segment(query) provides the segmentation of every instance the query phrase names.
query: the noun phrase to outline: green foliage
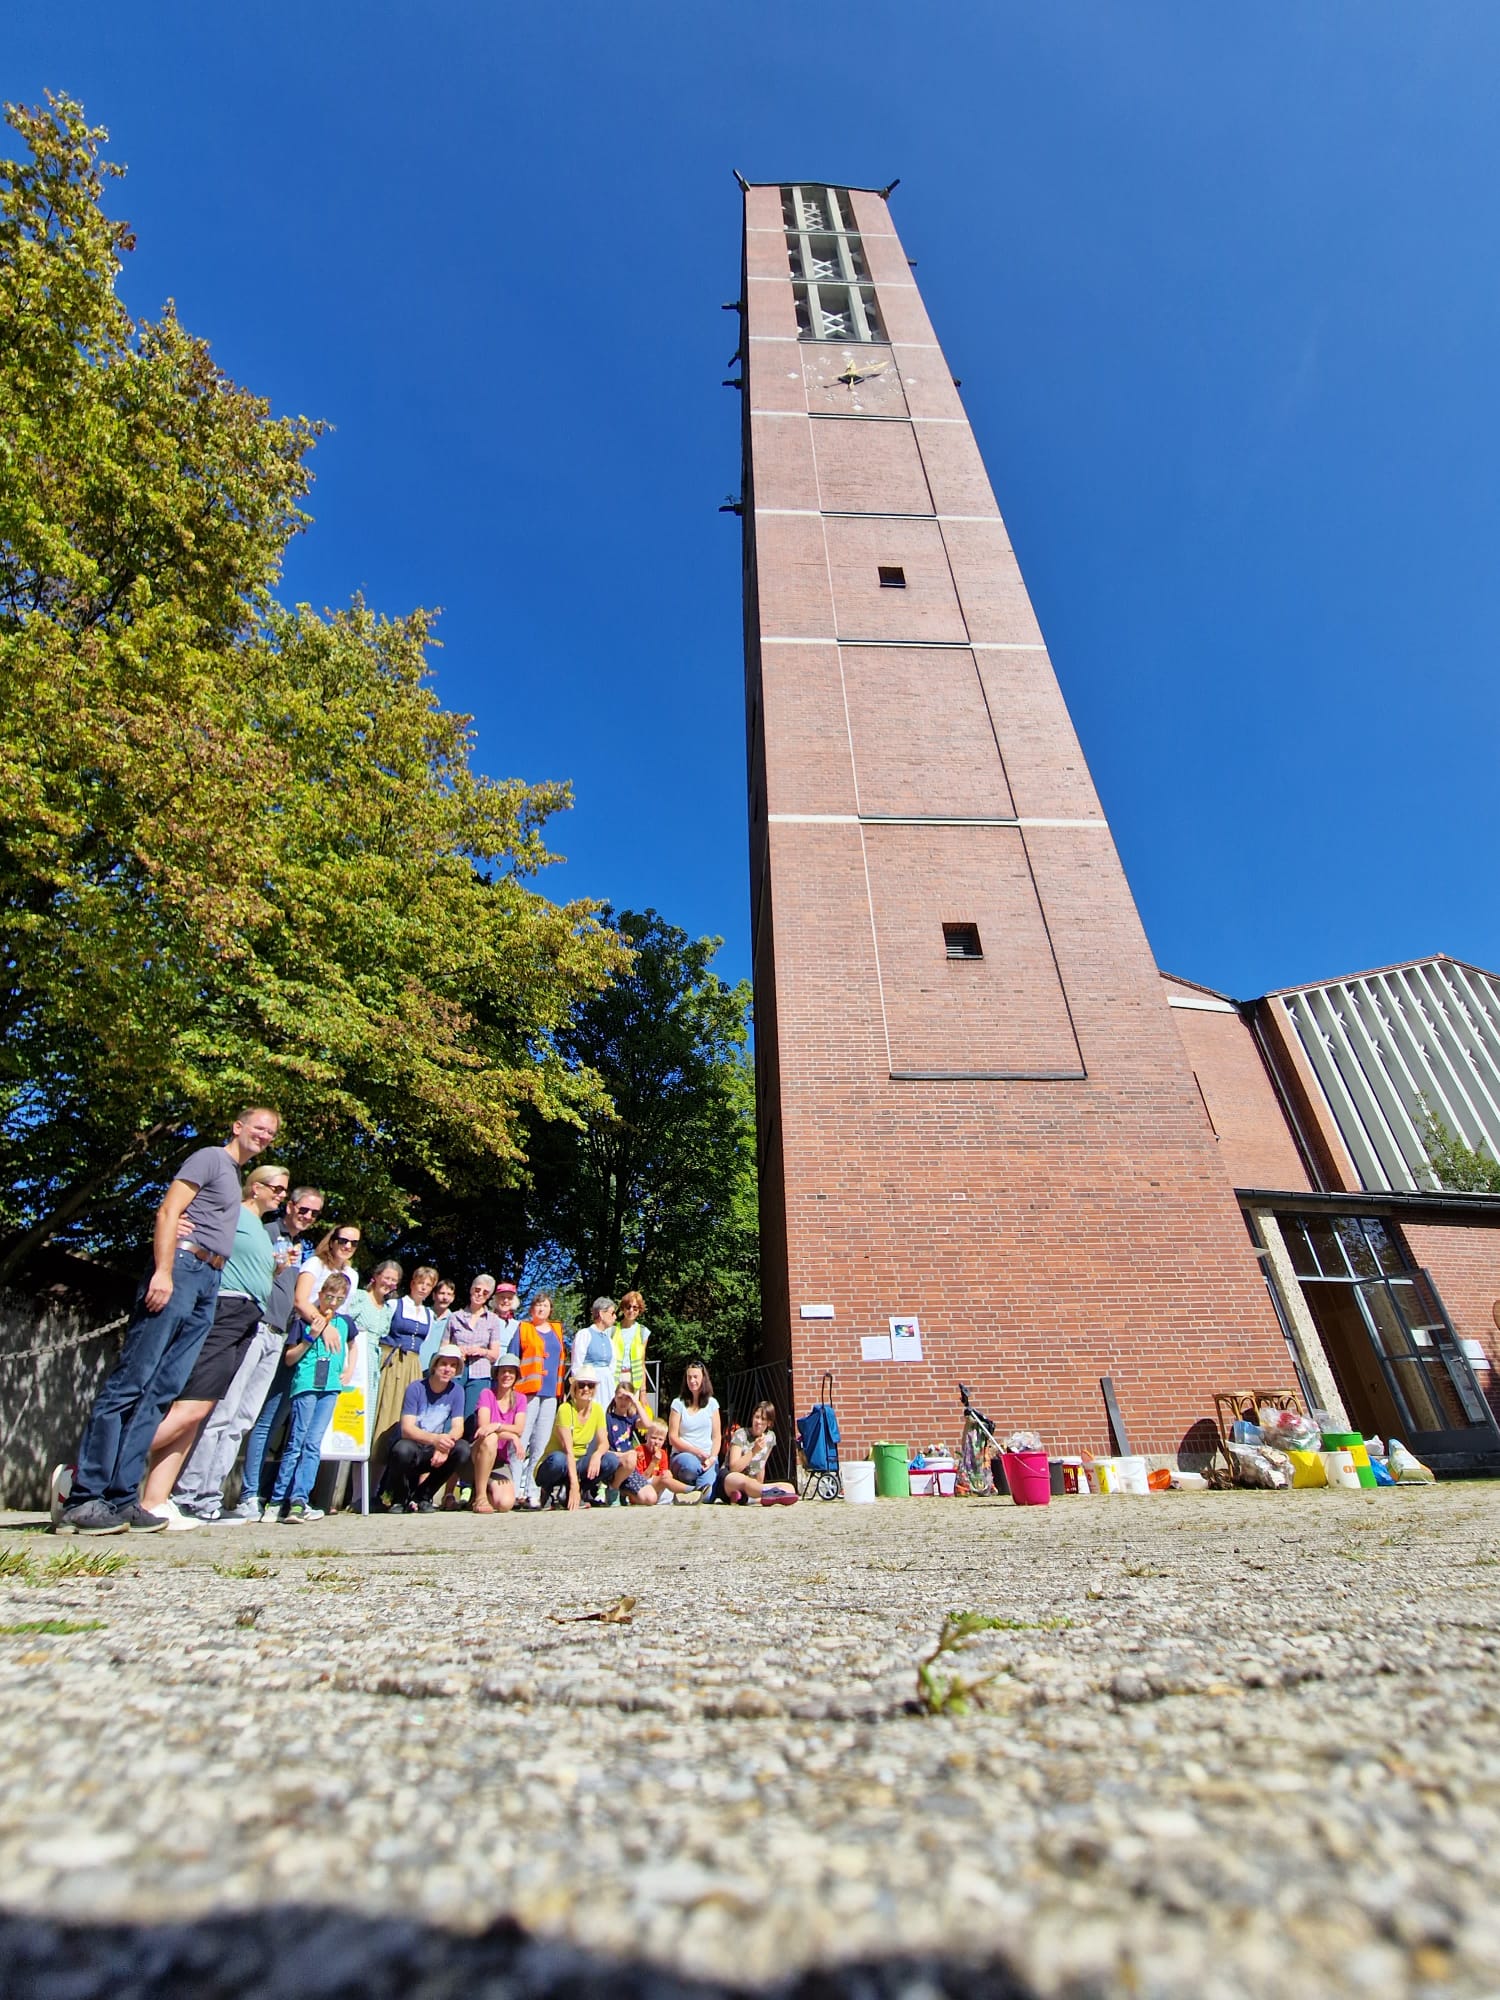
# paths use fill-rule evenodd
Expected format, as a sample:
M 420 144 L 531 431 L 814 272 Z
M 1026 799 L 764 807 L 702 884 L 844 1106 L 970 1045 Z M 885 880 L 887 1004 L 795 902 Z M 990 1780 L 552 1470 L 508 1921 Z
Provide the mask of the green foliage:
M 44 1580 L 49 1582 L 87 1577 L 94 1578 L 110 1576 L 127 1567 L 128 1557 L 119 1554 L 73 1548 L 51 1555 L 45 1564 Z
M 538 1239 L 555 1247 L 564 1276 L 576 1286 L 585 1315 L 593 1296 L 642 1291 L 665 1386 L 695 1353 L 722 1372 L 745 1362 L 760 1332 L 753 1078 L 748 1053 L 749 985 L 730 986 L 710 970 L 720 940 L 691 938 L 653 911 L 621 913 L 616 928 L 635 954 L 629 969 L 580 1004 L 557 1038 L 559 1054 L 578 1072 L 598 1076 L 610 1102 L 588 1113 L 581 1128 L 554 1126 L 534 1148 L 533 1226 Z
M 1500 1192 L 1500 1160 L 1492 1154 L 1471 1147 L 1428 1105 L 1424 1104 L 1421 1132 L 1426 1160 L 1440 1187 L 1449 1192 Z
M 15 1231 L 0 1278 L 60 1228 L 99 1248 L 139 1240 L 145 1210 L 187 1134 L 214 1134 L 243 1098 L 266 1098 L 284 1111 L 289 1152 L 375 1234 L 410 1223 L 417 1187 L 488 1189 L 522 1178 L 527 1130 L 599 1112 L 598 1081 L 554 1045 L 574 1005 L 626 961 L 594 904 L 553 905 L 526 884 L 549 861 L 542 826 L 570 801 L 566 785 L 490 781 L 471 771 L 469 719 L 442 710 L 428 682 L 429 618 L 279 608 L 273 596 L 288 540 L 303 527 L 317 423 L 282 417 L 222 373 L 169 309 L 157 324 L 134 322 L 114 292 L 129 229 L 103 215 L 105 135 L 64 99 L 8 114 L 31 156 L 0 162 L 0 1227 Z
M 272 1568 L 248 1557 L 228 1563 L 214 1563 L 210 1566 L 215 1574 L 225 1578 L 241 1580 L 258 1580 L 273 1577 L 277 1572 Z
M 956 1674 L 940 1674 L 937 1670 L 940 1661 L 970 1649 L 978 1636 L 987 1631 L 1017 1629 L 1013 1620 L 972 1612 L 948 1612 L 932 1652 L 917 1665 L 917 1705 L 927 1715 L 960 1715 L 966 1713 L 973 1702 L 981 1700 L 983 1691 L 1007 1670 L 1002 1667 L 971 1680 Z
M 652 1356 L 673 1384 L 688 1359 L 701 1353 L 716 1373 L 737 1367 L 755 1347 L 760 1326 L 753 1072 L 748 1054 L 749 988 L 728 986 L 710 970 L 718 940 L 694 940 L 654 912 L 624 913 L 615 924 L 633 957 L 602 990 L 579 1001 L 552 1041 L 558 1059 L 572 1078 L 597 1080 L 599 1094 L 576 1125 L 527 1116 L 528 1178 L 499 1190 L 461 1171 L 416 1184 L 418 1222 L 392 1253 L 433 1263 L 462 1282 L 481 1267 L 518 1281 L 525 1296 L 543 1283 L 553 1292 L 557 1314 L 570 1328 L 587 1321 L 592 1298 L 636 1287 L 646 1296 Z
M 96 1620 L 76 1621 L 63 1618 L 49 1619 L 0 1624 L 0 1635 L 10 1636 L 29 1635 L 54 1636 L 66 1636 L 78 1633 L 104 1629 L 104 1621 Z

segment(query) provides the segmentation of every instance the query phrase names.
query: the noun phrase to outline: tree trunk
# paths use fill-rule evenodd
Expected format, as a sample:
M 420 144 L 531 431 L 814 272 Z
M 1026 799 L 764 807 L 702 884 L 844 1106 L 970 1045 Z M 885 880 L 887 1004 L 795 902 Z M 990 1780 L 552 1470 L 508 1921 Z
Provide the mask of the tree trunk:
M 0 1260 L 0 1286 L 4 1286 L 58 1230 L 88 1208 L 95 1195 L 128 1166 L 147 1152 L 158 1139 L 181 1130 L 181 1121 L 163 1121 L 137 1135 L 119 1156 L 74 1183 L 62 1200 L 45 1216 L 13 1242 Z

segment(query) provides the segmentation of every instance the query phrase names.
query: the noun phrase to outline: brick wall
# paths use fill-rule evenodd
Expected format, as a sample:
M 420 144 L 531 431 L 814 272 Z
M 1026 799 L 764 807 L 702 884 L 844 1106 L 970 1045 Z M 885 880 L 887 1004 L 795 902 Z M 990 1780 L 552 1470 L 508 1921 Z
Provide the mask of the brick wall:
M 1224 1383 L 1284 1370 L 1284 1348 L 1221 1160 L 977 450 L 883 201 L 853 197 L 890 347 L 853 349 L 797 341 L 777 188 L 754 188 L 746 196 L 746 410 L 747 664 L 767 1350 L 792 1355 L 799 1410 L 832 1366 L 839 1414 L 852 1449 L 891 1435 L 914 1445 L 956 1439 L 957 1380 L 1003 1425 L 1036 1425 L 1053 1449 L 1109 1449 L 1098 1377 L 1112 1374 L 1135 1449 L 1176 1450 Z M 859 1344 L 903 1312 L 921 1319 L 922 1363 L 864 1362 Z M 943 922 L 977 924 L 983 959 L 949 960 Z M 834 1321 L 800 1319 L 809 1304 L 833 1305 Z M 881 565 L 904 572 L 904 589 L 882 588 Z
M 1252 1030 L 1242 1015 L 1221 997 L 1164 974 L 1162 987 L 1203 1101 L 1203 1114 L 1214 1138 L 1224 1177 L 1229 1187 L 1304 1190 L 1312 1185 Z

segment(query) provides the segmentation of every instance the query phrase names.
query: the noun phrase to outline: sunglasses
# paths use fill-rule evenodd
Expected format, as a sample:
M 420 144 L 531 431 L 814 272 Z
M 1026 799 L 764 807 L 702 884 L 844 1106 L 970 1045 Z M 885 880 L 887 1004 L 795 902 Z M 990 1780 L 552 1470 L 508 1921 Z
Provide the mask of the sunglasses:
M 357 1246 L 360 1240 L 359 1236 L 345 1236 L 341 1235 L 331 1238 L 332 1244 L 337 1247 L 352 1248 Z
M 321 1204 L 317 1202 L 299 1202 L 291 1205 L 295 1212 L 307 1215 L 316 1215 L 321 1212 Z

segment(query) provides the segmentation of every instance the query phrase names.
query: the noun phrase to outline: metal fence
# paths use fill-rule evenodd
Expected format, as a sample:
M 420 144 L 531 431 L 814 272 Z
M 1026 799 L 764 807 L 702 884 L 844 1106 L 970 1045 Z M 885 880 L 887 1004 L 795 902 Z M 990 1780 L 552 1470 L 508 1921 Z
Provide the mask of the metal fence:
M 741 1424 L 748 1428 L 752 1412 L 761 1401 L 770 1401 L 776 1408 L 775 1434 L 777 1442 L 768 1469 L 768 1477 L 778 1481 L 794 1481 L 796 1476 L 796 1444 L 795 1415 L 792 1405 L 792 1379 L 789 1363 L 764 1364 L 732 1373 L 726 1378 L 721 1405 L 726 1432 L 732 1424 Z

